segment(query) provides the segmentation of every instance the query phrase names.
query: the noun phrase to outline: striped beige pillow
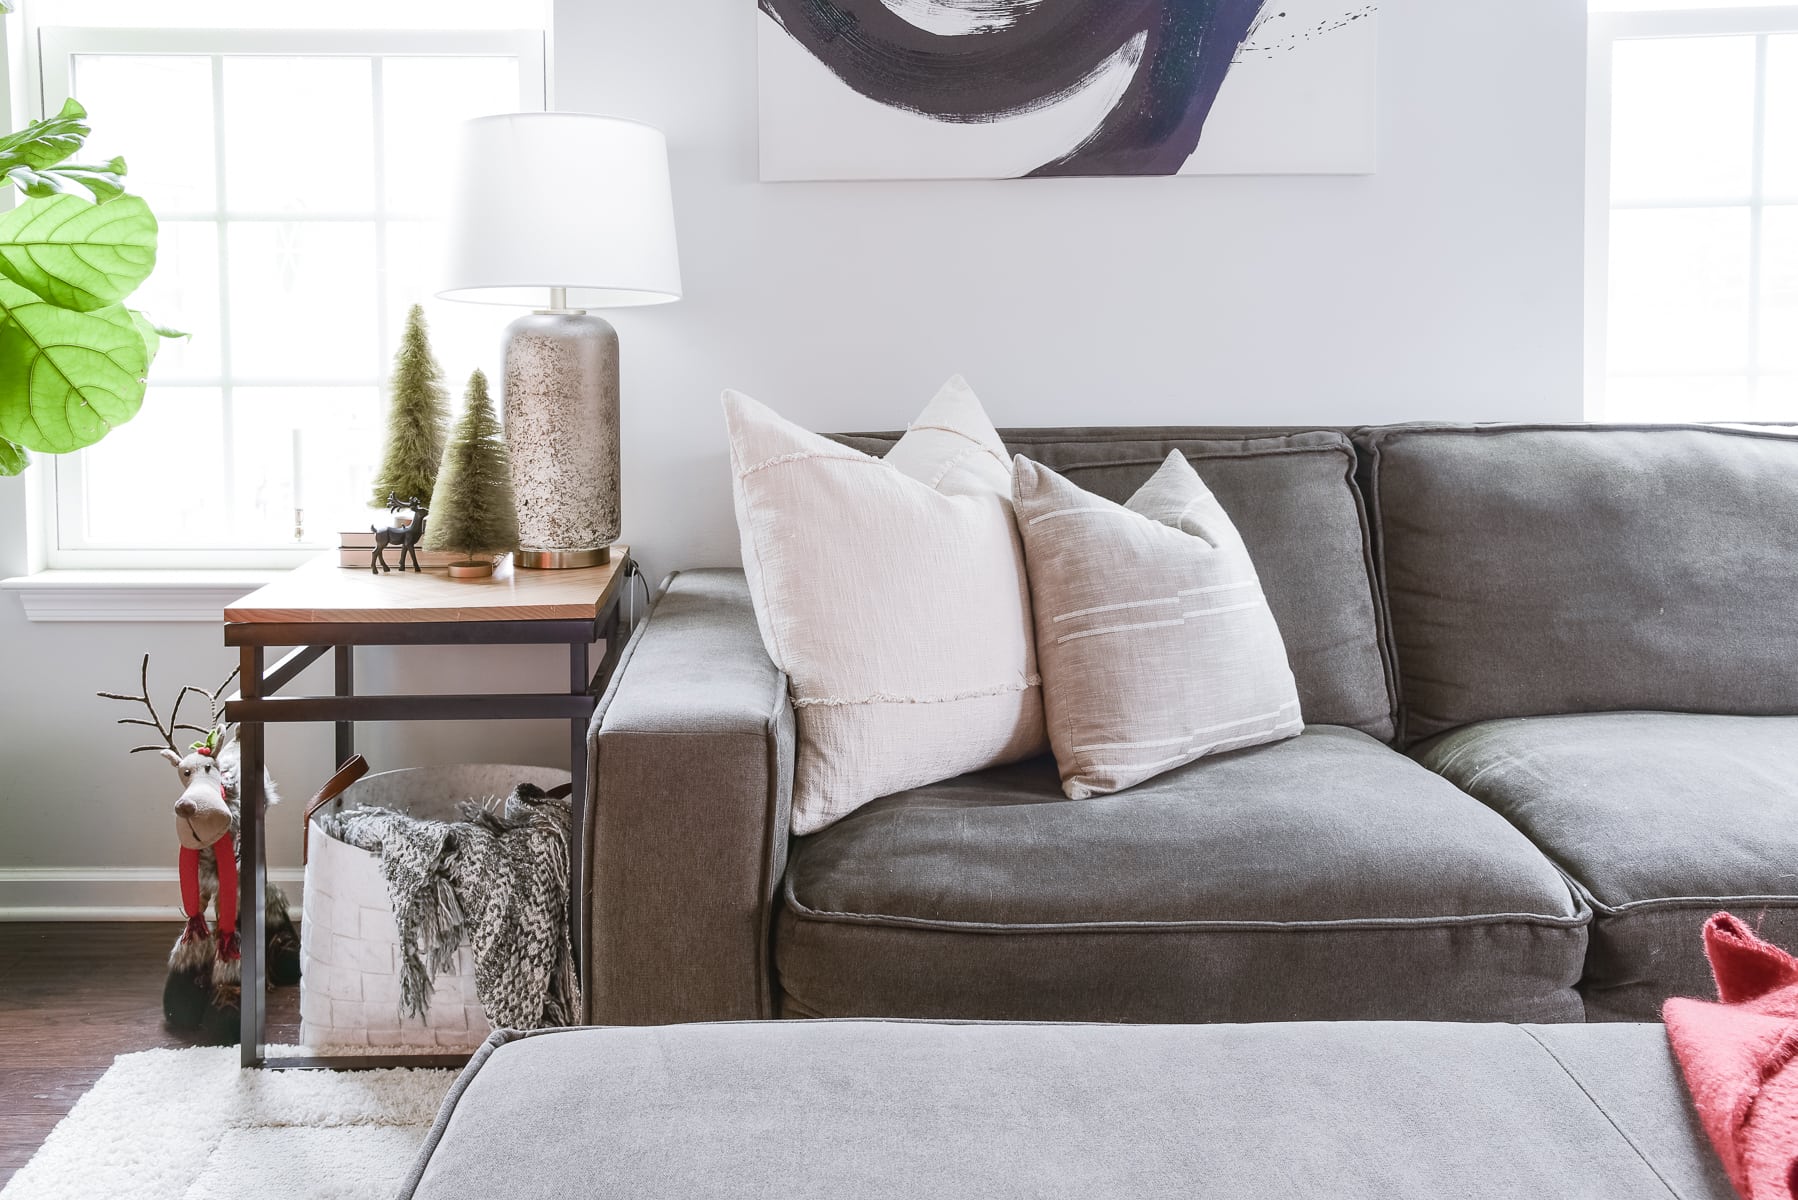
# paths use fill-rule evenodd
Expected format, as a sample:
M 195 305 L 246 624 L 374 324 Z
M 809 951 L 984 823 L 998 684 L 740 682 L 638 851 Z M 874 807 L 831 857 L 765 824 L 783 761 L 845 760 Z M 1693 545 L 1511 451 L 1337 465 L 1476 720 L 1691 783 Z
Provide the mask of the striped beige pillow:
M 1246 549 L 1230 520 L 1183 455 L 1176 450 L 1125 506 L 1088 493 L 1049 469 L 1020 456 L 1014 460 L 1014 507 L 1025 551 L 1049 736 L 1067 796 L 1076 799 L 1115 792 L 1205 755 L 1287 738 L 1302 730 L 1297 692 L 1281 637 Z

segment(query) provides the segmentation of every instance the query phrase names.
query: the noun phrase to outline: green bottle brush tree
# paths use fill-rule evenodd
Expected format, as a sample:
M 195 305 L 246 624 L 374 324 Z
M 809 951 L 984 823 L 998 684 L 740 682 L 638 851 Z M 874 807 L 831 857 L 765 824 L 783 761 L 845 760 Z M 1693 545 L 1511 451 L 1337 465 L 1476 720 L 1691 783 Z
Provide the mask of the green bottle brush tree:
M 444 452 L 428 528 L 422 545 L 425 550 L 455 550 L 465 555 L 465 561 L 451 566 L 451 574 L 472 577 L 491 573 L 491 563 L 481 557 L 515 549 L 519 536 L 513 484 L 508 453 L 482 371 L 476 370 L 469 379 L 465 406 Z
M 116 157 L 99 166 L 69 163 L 90 132 L 83 107 L 71 98 L 57 115 L 0 139 L 0 181 L 21 188 L 26 198 L 0 218 L 0 475 L 16 475 L 28 464 L 27 451 L 64 454 L 92 444 L 137 413 L 142 403 L 147 372 L 163 337 L 184 335 L 161 328 L 122 302 L 149 276 L 156 260 L 158 223 L 142 198 L 124 193 L 125 161 Z
M 422 307 L 415 304 L 410 308 L 391 379 L 386 443 L 383 460 L 371 486 L 371 507 L 387 508 L 389 494 L 398 498 L 419 497 L 429 508 L 444 451 L 448 419 L 448 394 L 441 382 L 443 373 L 431 351 Z

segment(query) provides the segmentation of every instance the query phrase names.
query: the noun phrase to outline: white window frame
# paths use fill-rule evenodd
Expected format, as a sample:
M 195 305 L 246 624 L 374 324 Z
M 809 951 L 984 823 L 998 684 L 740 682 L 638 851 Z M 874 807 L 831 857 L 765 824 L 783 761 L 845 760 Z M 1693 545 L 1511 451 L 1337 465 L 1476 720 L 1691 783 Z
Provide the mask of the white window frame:
M 519 62 L 520 112 L 547 109 L 547 34 L 542 30 L 436 31 L 141 29 L 46 27 L 37 30 L 37 55 L 29 56 L 38 78 L 34 93 L 39 115 L 57 110 L 69 94 L 74 54 L 185 55 L 297 55 L 370 56 L 375 58 L 376 138 L 381 137 L 379 59 L 399 56 L 514 57 Z M 310 540 L 287 547 L 249 546 L 210 548 L 129 548 L 89 546 L 83 538 L 83 463 L 79 455 L 41 456 L 47 566 L 56 569 L 156 568 L 161 569 L 288 568 L 317 556 L 328 544 Z M 220 383 L 228 423 L 232 389 L 276 381 L 282 386 L 305 386 L 305 379 L 270 381 L 232 378 L 228 352 L 229 309 L 224 300 L 226 257 L 221 253 L 221 333 L 224 339 Z M 382 247 L 389 214 L 382 203 L 381 158 L 376 152 L 376 209 L 306 214 L 306 219 L 357 220 L 374 223 L 377 247 Z M 216 220 L 222 247 L 230 221 L 294 218 L 293 214 L 266 214 L 224 210 L 213 213 L 161 212 L 161 220 Z M 379 345 L 386 345 L 387 305 L 378 302 Z M 214 58 L 215 90 L 223 60 Z M 223 146 L 217 156 L 222 180 Z M 330 380 L 331 386 L 346 386 L 344 380 Z M 385 289 L 383 273 L 376 286 Z
M 1766 37 L 1771 34 L 1798 33 L 1798 5 L 1739 8 L 1592 13 L 1589 19 L 1588 50 L 1586 268 L 1586 356 L 1585 405 L 1587 420 L 1607 421 L 1609 250 L 1610 243 L 1612 98 L 1614 46 L 1620 41 L 1652 38 L 1756 35 L 1757 41 L 1752 174 L 1748 205 L 1751 216 L 1748 319 L 1750 346 L 1747 374 L 1751 381 L 1760 376 L 1759 339 L 1762 211 L 1767 201 L 1762 185 L 1763 126 L 1766 83 Z M 1692 207 L 1704 205 L 1669 201 L 1666 205 L 1643 204 L 1639 207 Z M 1720 413 L 1710 419 L 1729 420 L 1738 414 Z M 1668 371 L 1667 376 L 1700 374 L 1704 372 Z M 1798 203 L 1798 197 L 1781 198 L 1779 202 Z M 1726 206 L 1742 207 L 1732 199 Z

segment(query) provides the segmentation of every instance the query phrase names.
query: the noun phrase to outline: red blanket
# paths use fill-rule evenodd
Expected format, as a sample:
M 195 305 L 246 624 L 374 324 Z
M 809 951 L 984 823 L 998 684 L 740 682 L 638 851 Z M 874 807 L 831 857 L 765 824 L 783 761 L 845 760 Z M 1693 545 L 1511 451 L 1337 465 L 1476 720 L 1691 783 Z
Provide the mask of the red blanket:
M 1798 959 L 1757 937 L 1743 922 L 1726 913 L 1717 913 L 1704 926 L 1705 947 L 1718 988 L 1719 1003 L 1677 998 L 1667 1001 L 1663 1014 L 1670 1040 L 1707 1133 L 1743 1200 L 1798 1200 Z

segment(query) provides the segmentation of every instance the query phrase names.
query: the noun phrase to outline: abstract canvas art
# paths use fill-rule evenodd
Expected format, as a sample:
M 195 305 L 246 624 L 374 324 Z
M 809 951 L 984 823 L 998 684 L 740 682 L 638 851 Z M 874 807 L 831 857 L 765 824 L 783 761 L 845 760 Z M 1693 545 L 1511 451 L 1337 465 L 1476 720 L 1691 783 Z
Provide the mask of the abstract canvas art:
M 1262 174 L 1358 174 L 1375 168 L 1377 4 L 1336 0 L 758 0 L 761 177 L 765 180 L 994 178 L 1089 175 Z

